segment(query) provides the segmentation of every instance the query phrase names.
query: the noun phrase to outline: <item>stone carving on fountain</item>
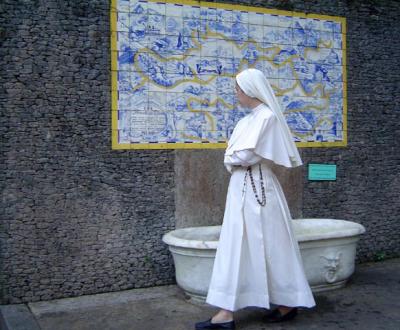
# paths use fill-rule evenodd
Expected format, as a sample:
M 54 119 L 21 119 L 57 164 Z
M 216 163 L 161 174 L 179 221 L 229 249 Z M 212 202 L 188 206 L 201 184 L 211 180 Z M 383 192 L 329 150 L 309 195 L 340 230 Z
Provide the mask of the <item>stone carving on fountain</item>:
M 341 265 L 341 258 L 342 254 L 343 253 L 339 252 L 334 256 L 327 257 L 323 256 L 320 256 L 321 259 L 324 259 L 325 262 L 324 267 L 326 270 L 324 274 L 325 279 L 327 283 L 333 283 L 337 280 L 339 269 L 340 271 Z

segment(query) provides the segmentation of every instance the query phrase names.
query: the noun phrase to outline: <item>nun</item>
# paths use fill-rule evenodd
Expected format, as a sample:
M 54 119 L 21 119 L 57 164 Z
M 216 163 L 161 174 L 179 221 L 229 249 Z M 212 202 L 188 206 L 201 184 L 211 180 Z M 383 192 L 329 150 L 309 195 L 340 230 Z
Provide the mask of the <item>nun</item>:
M 229 140 L 224 159 L 224 165 L 231 174 L 227 195 L 225 211 L 211 279 L 206 301 L 209 304 L 220 308 L 219 312 L 207 321 L 195 323 L 195 329 L 235 329 L 233 312 L 248 306 L 253 306 L 269 309 L 271 304 L 279 306 L 264 317 L 267 322 L 278 322 L 291 320 L 297 315 L 298 307 L 314 307 L 315 303 L 310 287 L 306 279 L 298 244 L 293 232 L 291 215 L 283 192 L 279 182 L 270 167 L 275 164 L 290 168 L 301 166 L 302 162 L 292 136 L 270 84 L 262 72 L 251 68 L 243 71 L 236 76 L 236 92 L 239 103 L 252 111 L 237 123 Z

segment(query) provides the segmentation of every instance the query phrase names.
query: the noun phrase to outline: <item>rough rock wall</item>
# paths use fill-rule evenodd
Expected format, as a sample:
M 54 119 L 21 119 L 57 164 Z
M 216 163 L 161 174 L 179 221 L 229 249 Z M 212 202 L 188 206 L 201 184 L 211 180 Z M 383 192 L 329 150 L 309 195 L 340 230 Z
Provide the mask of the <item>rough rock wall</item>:
M 0 99 L 2 112 L 0 129 L 3 137 L 1 148 L 2 185 L 0 271 L 1 303 L 15 303 L 173 283 L 174 279 L 172 259 L 161 239 L 162 234 L 174 228 L 174 160 L 172 151 L 111 151 L 109 8 L 108 1 L 3 1 L 0 6 L 2 22 L 0 41 L 1 92 Z
M 109 4 L 107 0 L 71 1 L 3 0 L 0 5 L 0 128 L 2 136 L 0 185 L 2 190 L 0 236 L 0 303 L 16 303 L 166 284 L 174 282 L 173 265 L 168 251 L 161 241 L 161 235 L 175 227 L 176 206 L 187 196 L 175 196 L 175 182 L 185 184 L 177 174 L 184 175 L 185 157 L 190 160 L 198 155 L 171 151 L 111 151 Z M 302 173 L 304 186 L 299 216 L 341 218 L 361 223 L 368 229 L 359 246 L 358 261 L 398 255 L 400 250 L 399 238 L 398 203 L 400 195 L 398 174 L 399 170 L 399 57 L 400 51 L 398 18 L 400 10 L 399 1 L 244 1 L 239 3 L 303 12 L 342 16 L 347 17 L 348 129 L 349 146 L 345 148 L 308 148 L 301 151 L 304 162 L 337 163 L 338 179 L 334 182 L 307 182 L 305 166 Z M 212 199 L 208 194 L 193 194 L 194 198 L 204 196 L 212 206 L 201 200 L 199 211 L 207 217 L 214 211 L 220 214 L 225 186 L 218 186 L 213 178 L 205 189 L 211 189 L 217 198 Z M 218 152 L 210 153 L 210 159 L 220 159 Z M 186 205 L 180 209 L 185 215 Z

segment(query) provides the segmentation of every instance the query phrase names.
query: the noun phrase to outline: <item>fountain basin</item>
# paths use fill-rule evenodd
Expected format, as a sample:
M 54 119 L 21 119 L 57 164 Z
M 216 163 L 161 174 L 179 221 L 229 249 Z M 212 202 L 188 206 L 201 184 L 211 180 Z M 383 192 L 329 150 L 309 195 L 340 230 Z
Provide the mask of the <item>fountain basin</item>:
M 343 287 L 354 271 L 355 267 L 356 246 L 360 235 L 365 232 L 365 228 L 358 223 L 335 219 L 296 219 L 292 221 L 295 235 L 299 243 L 300 251 L 307 279 L 313 292 L 325 291 Z M 215 255 L 219 237 L 221 226 L 206 226 L 204 227 L 194 227 L 177 229 L 166 234 L 162 238 L 164 243 L 168 244 L 174 260 L 177 283 L 193 300 L 204 301 L 209 287 Z

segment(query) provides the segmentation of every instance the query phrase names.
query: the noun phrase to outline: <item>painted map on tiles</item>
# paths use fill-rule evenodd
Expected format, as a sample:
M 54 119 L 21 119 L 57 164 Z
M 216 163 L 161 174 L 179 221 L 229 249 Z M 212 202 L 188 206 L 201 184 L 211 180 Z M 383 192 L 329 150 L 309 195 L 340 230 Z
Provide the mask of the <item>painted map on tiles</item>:
M 345 20 L 340 17 L 321 16 L 259 8 L 202 2 L 160 2 L 129 0 L 114 0 L 111 11 L 113 108 L 113 148 L 212 148 L 224 147 L 239 119 L 246 115 L 246 110 L 238 105 L 234 91 L 234 76 L 247 67 L 255 67 L 263 71 L 269 80 L 277 96 L 295 140 L 299 146 L 331 146 L 346 145 L 346 123 L 345 34 Z

